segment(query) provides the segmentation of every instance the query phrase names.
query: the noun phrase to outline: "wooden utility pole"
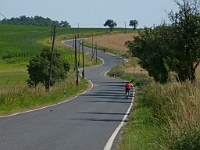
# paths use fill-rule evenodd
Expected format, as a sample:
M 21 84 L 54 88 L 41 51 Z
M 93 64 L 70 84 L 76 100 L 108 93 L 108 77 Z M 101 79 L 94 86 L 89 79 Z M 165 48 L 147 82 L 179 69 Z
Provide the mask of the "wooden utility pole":
M 125 35 L 127 33 L 126 26 L 126 22 L 124 22 L 125 24 Z
M 80 61 L 81 49 L 80 51 L 81 47 L 81 42 L 82 41 L 78 40 L 78 58 L 79 56 L 78 62 L 78 66 L 80 66 Z
M 96 55 L 96 64 L 97 62 L 97 43 L 95 43 Z
M 93 34 L 92 37 L 92 58 L 94 56 L 93 43 Z
M 84 64 L 84 42 L 82 40 L 82 51 L 83 63 L 83 67 L 82 74 L 83 80 L 85 75 Z
M 75 43 L 74 36 L 75 38 L 74 28 L 73 31 L 73 48 L 75 47 Z
M 79 22 L 78 25 L 78 39 L 80 37 L 79 34 Z
M 48 80 L 48 85 L 46 89 L 48 92 L 50 88 L 50 86 L 51 77 L 53 64 L 54 54 L 54 48 L 56 33 L 56 26 L 55 24 L 53 31 L 53 38 L 52 42 L 51 55 L 50 66 Z
M 75 35 L 75 66 L 76 80 L 76 84 L 78 87 L 78 70 L 77 57 L 77 37 Z

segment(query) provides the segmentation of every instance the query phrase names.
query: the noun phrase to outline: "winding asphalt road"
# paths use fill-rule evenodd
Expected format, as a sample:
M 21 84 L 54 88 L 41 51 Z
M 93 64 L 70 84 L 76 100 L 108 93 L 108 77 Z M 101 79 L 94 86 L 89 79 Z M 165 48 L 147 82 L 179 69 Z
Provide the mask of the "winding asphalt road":
M 81 94 L 69 101 L 64 102 L 60 104 L 40 109 L 4 117 L 0 117 L 0 150 L 101 150 L 105 149 L 106 150 L 111 148 L 116 150 L 116 146 L 119 139 L 119 132 L 125 121 L 127 121 L 127 116 L 133 100 L 132 98 L 124 99 L 124 90 L 125 82 L 121 80 L 106 77 L 104 73 L 108 71 L 113 67 L 124 61 L 121 58 L 120 63 L 116 57 L 99 51 L 97 56 L 104 60 L 104 64 L 100 66 L 85 69 L 85 77 L 91 81 L 93 85 L 92 89 L 82 94 Z M 64 44 L 72 45 L 72 41 L 65 41 Z M 91 49 L 85 47 L 85 51 L 91 52 Z

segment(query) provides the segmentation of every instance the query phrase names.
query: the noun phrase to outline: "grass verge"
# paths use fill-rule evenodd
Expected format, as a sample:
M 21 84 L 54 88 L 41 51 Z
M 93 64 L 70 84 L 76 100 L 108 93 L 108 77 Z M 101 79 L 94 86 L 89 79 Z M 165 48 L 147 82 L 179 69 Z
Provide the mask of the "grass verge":
M 43 86 L 39 86 L 35 88 L 29 88 L 28 86 L 24 85 L 16 85 L 11 87 L 7 89 L 1 90 L 0 100 L 0 115 L 4 115 L 11 114 L 15 112 L 19 112 L 31 109 L 35 109 L 44 106 L 55 104 L 60 102 L 65 101 L 71 98 L 75 95 L 89 89 L 90 85 L 86 79 L 81 79 L 80 77 L 79 82 L 79 86 L 76 85 L 72 80 L 66 81 L 62 83 L 58 83 L 53 87 L 51 88 L 50 92 L 46 92 Z M 64 91 L 66 91 L 66 96 L 65 98 Z
M 139 94 L 141 92 L 136 92 L 135 100 L 134 105 L 131 112 L 130 113 L 129 117 L 129 121 L 125 127 L 124 131 L 122 135 L 122 139 L 118 147 L 119 150 L 155 150 L 156 148 L 155 142 L 157 137 L 161 134 L 161 130 L 159 126 L 153 121 L 149 108 L 147 107 L 143 101 L 143 97 Z

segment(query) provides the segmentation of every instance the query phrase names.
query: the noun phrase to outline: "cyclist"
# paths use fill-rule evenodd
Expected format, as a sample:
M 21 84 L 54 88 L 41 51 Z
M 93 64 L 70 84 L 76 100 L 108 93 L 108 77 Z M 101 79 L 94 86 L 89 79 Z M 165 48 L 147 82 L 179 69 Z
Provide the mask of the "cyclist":
M 104 50 L 104 54 L 106 52 L 106 48 L 104 46 L 103 52 Z
M 132 84 L 130 82 L 127 82 L 125 86 L 125 98 L 129 98 L 128 97 L 130 93 L 130 91 Z

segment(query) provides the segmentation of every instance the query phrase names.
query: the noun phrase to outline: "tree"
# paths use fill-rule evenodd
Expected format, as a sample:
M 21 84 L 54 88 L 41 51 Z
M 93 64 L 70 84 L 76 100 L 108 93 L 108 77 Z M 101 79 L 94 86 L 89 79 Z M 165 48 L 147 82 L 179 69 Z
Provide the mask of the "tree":
M 130 20 L 129 25 L 130 26 L 132 26 L 135 31 L 136 29 L 136 28 L 138 25 L 138 21 L 136 20 Z
M 29 86 L 33 86 L 35 87 L 40 83 L 42 83 L 45 87 L 47 90 L 49 78 L 48 80 L 49 75 L 50 63 L 51 57 L 51 53 L 50 48 L 47 47 L 43 49 L 41 53 L 34 57 L 30 60 L 29 65 L 27 65 L 28 68 L 29 78 L 28 82 Z M 51 87 L 52 86 L 58 81 L 64 80 L 66 77 L 67 72 L 69 71 L 70 67 L 69 63 L 61 59 L 61 55 L 57 52 L 54 53 L 54 58 L 52 72 L 50 83 Z
M 162 83 L 166 83 L 169 75 L 169 72 L 173 72 L 177 73 L 177 80 L 181 82 L 188 80 L 194 82 L 196 78 L 195 75 L 196 69 L 200 62 L 200 17 L 198 1 L 194 0 L 189 2 L 183 0 L 183 4 L 176 2 L 180 9 L 177 13 L 170 12 L 169 14 L 172 24 L 168 25 L 164 24 L 156 27 L 153 29 L 145 29 L 144 31 L 140 32 L 138 37 L 135 37 L 134 41 L 130 41 L 126 43 L 132 56 L 140 58 L 140 63 L 142 67 L 146 69 L 149 73 L 149 75 L 154 77 L 155 81 Z
M 175 57 L 174 59 L 169 59 L 168 61 L 172 70 L 178 73 L 178 77 L 180 81 L 191 80 L 192 82 L 195 81 L 196 77 L 195 75 L 196 69 L 200 62 L 200 24 L 199 1 L 196 0 L 190 1 L 183 0 L 183 4 L 176 2 L 180 9 L 179 12 L 175 13 L 171 12 L 169 13 L 169 17 L 172 23 L 172 25 L 173 31 L 171 35 L 174 42 L 173 41 L 174 44 L 172 48 L 174 49 Z M 173 64 L 169 62 L 174 62 Z
M 108 19 L 104 24 L 104 26 L 109 26 L 110 30 L 111 33 L 113 29 L 116 25 L 117 27 L 117 23 L 111 19 Z
M 139 36 L 135 37 L 134 41 L 130 41 L 126 42 L 127 47 L 129 48 L 129 52 L 131 53 L 133 57 L 135 57 L 139 58 L 139 63 L 141 67 L 148 71 L 149 75 L 153 77 L 156 82 L 165 83 L 167 82 L 169 75 L 168 68 L 165 67 L 165 58 L 170 55 L 169 54 L 168 48 L 166 43 L 165 38 L 167 39 L 168 31 L 168 27 L 164 24 L 160 26 L 159 26 L 154 29 L 149 28 L 145 28 L 144 31 L 139 32 Z
M 62 21 L 59 23 L 58 21 L 54 21 L 49 18 L 44 18 L 40 16 L 31 17 L 21 16 L 18 18 L 14 18 L 14 17 L 10 19 L 5 19 L 5 18 L 1 21 L 0 22 L 0 23 L 9 24 L 23 25 L 38 26 L 43 26 L 50 27 L 56 25 L 58 27 L 66 27 L 70 28 L 71 27 L 67 21 Z
M 60 26 L 62 27 L 66 27 L 70 28 L 71 27 L 69 23 L 66 21 L 61 21 Z

